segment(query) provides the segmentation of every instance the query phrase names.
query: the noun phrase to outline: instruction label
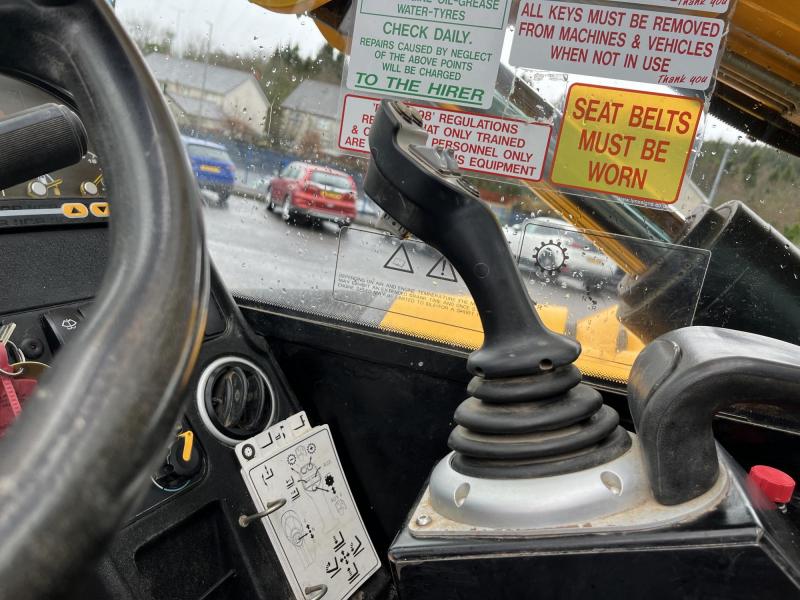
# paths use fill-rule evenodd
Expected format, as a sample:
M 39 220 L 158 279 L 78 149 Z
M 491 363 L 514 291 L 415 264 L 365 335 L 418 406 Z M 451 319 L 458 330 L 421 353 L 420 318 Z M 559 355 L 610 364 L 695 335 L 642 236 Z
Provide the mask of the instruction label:
M 415 0 L 358 0 L 346 87 L 355 90 L 378 92 L 382 94 L 485 108 L 491 105 L 511 0 Z
M 569 90 L 551 173 L 552 182 L 577 189 L 611 193 L 632 198 L 670 204 L 678 199 L 703 107 L 700 100 L 686 97 L 575 83 Z
M 425 122 L 424 127 L 429 134 L 428 146 L 452 149 L 462 169 L 477 173 L 535 181 L 542 179 L 544 161 L 552 129 L 550 125 L 507 118 L 440 109 L 416 105 Z M 344 100 L 339 139 L 339 147 L 344 150 L 367 154 L 369 150 L 368 135 L 381 100 L 348 94 Z
M 429 321 L 480 331 L 480 323 L 475 306 L 465 285 L 451 263 L 437 251 L 420 241 L 399 239 L 375 232 L 347 227 L 340 232 L 339 249 L 333 291 L 336 300 Z
M 712 83 L 717 57 L 726 28 L 724 20 L 691 15 L 552 1 L 525 1 L 520 4 L 509 62 L 515 66 L 672 86 L 705 91 Z
M 319 592 L 325 589 L 325 600 L 343 600 L 353 594 L 381 565 L 353 499 L 327 425 L 310 428 L 305 412 L 301 412 L 236 446 L 236 454 L 242 468 L 241 472 L 256 507 L 260 512 L 269 504 L 281 500 L 286 502 L 271 514 L 261 519 L 297 600 L 304 600 L 315 590 Z

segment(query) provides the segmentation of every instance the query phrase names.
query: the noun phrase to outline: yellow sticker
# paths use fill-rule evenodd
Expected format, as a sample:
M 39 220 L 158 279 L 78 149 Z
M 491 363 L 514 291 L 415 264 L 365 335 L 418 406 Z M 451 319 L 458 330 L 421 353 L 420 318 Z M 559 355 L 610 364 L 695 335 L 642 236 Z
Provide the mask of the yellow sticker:
M 61 209 L 64 216 L 73 219 L 79 219 L 86 218 L 89 212 L 85 204 L 79 203 L 65 203 L 61 205 Z
M 89 208 L 92 215 L 96 217 L 103 218 L 109 216 L 109 206 L 108 202 L 92 202 Z
M 701 100 L 686 97 L 575 83 L 569 91 L 550 178 L 556 184 L 579 189 L 610 193 L 631 198 L 669 204 L 678 200 L 703 107 Z
M 472 349 L 480 347 L 483 342 L 483 331 L 481 321 L 474 302 L 470 296 L 412 290 L 405 290 L 394 301 L 380 324 L 380 328 Z M 566 330 L 568 311 L 566 307 L 554 306 L 537 306 L 536 309 L 545 326 L 553 331 L 562 333 Z
M 473 301 L 469 296 L 418 292 L 407 289 L 397 297 L 379 325 L 380 329 L 474 350 L 483 344 L 482 325 Z M 575 365 L 586 375 L 626 384 L 633 362 L 645 345 L 633 332 L 624 328 L 617 318 L 618 305 L 577 321 L 574 335 L 581 344 L 583 350 Z M 566 333 L 570 310 L 566 306 L 546 305 L 537 305 L 536 310 L 544 325 L 553 332 Z

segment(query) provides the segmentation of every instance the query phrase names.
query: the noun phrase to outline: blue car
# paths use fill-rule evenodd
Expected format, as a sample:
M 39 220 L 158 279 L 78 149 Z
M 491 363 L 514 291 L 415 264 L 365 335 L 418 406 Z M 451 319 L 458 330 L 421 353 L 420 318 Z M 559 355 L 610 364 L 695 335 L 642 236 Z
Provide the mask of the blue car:
M 219 144 L 196 138 L 182 136 L 182 140 L 189 156 L 194 174 L 199 186 L 203 189 L 211 190 L 218 195 L 218 202 L 219 206 L 225 206 L 234 186 L 236 168 L 225 147 Z

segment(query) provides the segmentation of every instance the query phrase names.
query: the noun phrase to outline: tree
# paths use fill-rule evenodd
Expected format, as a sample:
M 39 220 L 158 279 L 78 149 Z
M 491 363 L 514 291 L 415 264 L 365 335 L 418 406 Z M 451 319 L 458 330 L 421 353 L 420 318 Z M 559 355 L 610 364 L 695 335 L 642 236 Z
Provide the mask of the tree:
M 799 223 L 784 228 L 784 235 L 794 244 L 800 246 L 800 223 Z
M 143 55 L 145 55 L 155 52 L 163 54 L 171 54 L 173 42 L 175 38 L 175 33 L 172 29 L 165 28 L 150 20 L 146 19 L 128 19 L 126 23 L 126 29 L 131 37 L 140 49 Z
M 759 171 L 761 166 L 760 158 L 756 152 L 753 152 L 745 165 L 742 173 L 745 183 L 748 187 L 755 188 L 758 182 Z
M 296 152 L 301 156 L 305 158 L 313 157 L 318 158 L 320 154 L 321 140 L 319 133 L 309 128 L 306 132 L 298 145 Z
M 341 82 L 344 64 L 344 55 L 328 45 L 324 45 L 313 59 L 309 75 L 317 80 L 338 85 Z

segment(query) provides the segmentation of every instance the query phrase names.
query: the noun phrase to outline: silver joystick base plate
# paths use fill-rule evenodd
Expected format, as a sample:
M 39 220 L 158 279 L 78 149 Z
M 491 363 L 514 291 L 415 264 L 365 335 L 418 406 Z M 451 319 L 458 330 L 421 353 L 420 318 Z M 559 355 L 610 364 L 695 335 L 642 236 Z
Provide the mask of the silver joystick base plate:
M 652 496 L 637 438 L 632 434 L 633 445 L 625 454 L 603 465 L 575 473 L 531 479 L 484 479 L 466 476 L 455 471 L 451 465 L 452 453 L 439 462 L 434 469 L 428 486 L 411 516 L 409 528 L 414 537 L 516 537 L 530 535 L 554 535 L 644 530 L 693 519 L 713 509 L 727 493 L 730 479 L 724 460 L 720 464 L 720 476 L 712 489 L 689 502 L 675 506 L 662 506 Z

